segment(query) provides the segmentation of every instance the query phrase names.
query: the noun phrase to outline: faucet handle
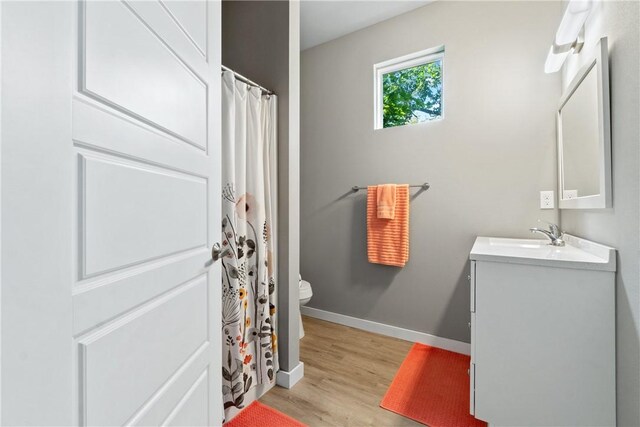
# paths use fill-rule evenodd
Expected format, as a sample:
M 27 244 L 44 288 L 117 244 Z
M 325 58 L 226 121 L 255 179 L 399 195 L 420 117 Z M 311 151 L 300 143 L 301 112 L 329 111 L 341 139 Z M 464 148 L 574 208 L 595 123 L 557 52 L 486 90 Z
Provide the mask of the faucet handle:
M 542 220 L 538 219 L 538 222 L 547 224 L 549 229 L 554 236 L 557 237 L 561 237 L 563 233 L 558 225 L 545 220 Z

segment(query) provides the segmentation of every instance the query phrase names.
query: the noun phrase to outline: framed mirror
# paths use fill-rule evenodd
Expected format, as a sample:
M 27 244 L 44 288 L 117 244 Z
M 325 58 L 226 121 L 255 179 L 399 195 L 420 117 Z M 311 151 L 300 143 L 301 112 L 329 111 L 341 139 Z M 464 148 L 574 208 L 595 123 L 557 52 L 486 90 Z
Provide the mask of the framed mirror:
M 581 68 L 568 86 L 560 101 L 557 113 L 557 129 L 559 172 L 559 208 L 564 209 L 584 209 L 607 208 L 612 206 L 611 181 L 611 146 L 608 58 L 607 37 L 599 41 L 594 58 Z

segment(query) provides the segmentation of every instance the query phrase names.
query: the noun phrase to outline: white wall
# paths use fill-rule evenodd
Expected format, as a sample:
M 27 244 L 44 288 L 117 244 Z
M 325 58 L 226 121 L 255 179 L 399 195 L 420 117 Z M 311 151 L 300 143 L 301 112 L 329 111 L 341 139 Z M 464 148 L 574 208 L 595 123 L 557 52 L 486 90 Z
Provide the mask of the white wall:
M 612 138 L 613 208 L 602 210 L 562 210 L 560 215 L 562 226 L 568 232 L 610 245 L 618 249 L 617 298 L 617 382 L 618 424 L 622 426 L 640 426 L 640 273 L 640 205 L 640 58 L 639 54 L 640 34 L 640 10 L 638 1 L 605 1 L 594 3 L 595 8 L 585 26 L 585 46 L 580 53 L 569 57 L 562 71 L 564 88 L 569 83 L 581 66 L 594 56 L 594 50 L 601 36 L 608 36 L 610 55 L 610 83 Z
M 476 235 L 529 237 L 528 228 L 536 225 L 536 219 L 557 220 L 556 211 L 539 211 L 539 191 L 556 189 L 555 110 L 560 92 L 560 76 L 544 74 L 544 62 L 561 13 L 561 2 L 526 2 L 440 1 L 302 52 L 301 92 L 301 273 L 312 283 L 314 295 L 308 306 L 469 343 L 469 310 L 468 255 Z M 444 71 L 444 121 L 378 130 L 373 130 L 373 64 L 442 44 L 445 48 Z M 410 259 L 405 269 L 368 264 L 366 252 L 365 193 L 349 194 L 351 186 L 389 182 L 420 183 L 429 181 L 432 188 L 411 200 Z

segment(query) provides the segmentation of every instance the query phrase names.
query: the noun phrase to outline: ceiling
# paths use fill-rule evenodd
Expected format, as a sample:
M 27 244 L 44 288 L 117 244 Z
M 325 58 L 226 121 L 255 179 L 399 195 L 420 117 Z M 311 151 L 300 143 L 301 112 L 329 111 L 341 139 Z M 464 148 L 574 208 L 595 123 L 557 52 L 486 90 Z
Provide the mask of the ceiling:
M 301 50 L 307 49 L 396 16 L 425 5 L 433 0 L 302 0 L 301 5 Z

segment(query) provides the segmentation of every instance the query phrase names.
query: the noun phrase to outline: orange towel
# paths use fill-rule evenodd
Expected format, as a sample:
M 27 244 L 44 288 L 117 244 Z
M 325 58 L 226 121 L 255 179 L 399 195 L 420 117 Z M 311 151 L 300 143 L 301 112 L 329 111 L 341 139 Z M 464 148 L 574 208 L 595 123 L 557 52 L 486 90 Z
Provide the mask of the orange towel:
M 367 209 L 367 238 L 368 260 L 372 263 L 403 267 L 409 259 L 409 185 L 397 185 L 396 192 L 395 215 L 394 219 L 381 219 L 377 217 L 377 186 L 368 186 Z
M 395 214 L 396 192 L 396 184 L 386 184 L 377 186 L 377 218 L 384 219 L 394 219 Z

